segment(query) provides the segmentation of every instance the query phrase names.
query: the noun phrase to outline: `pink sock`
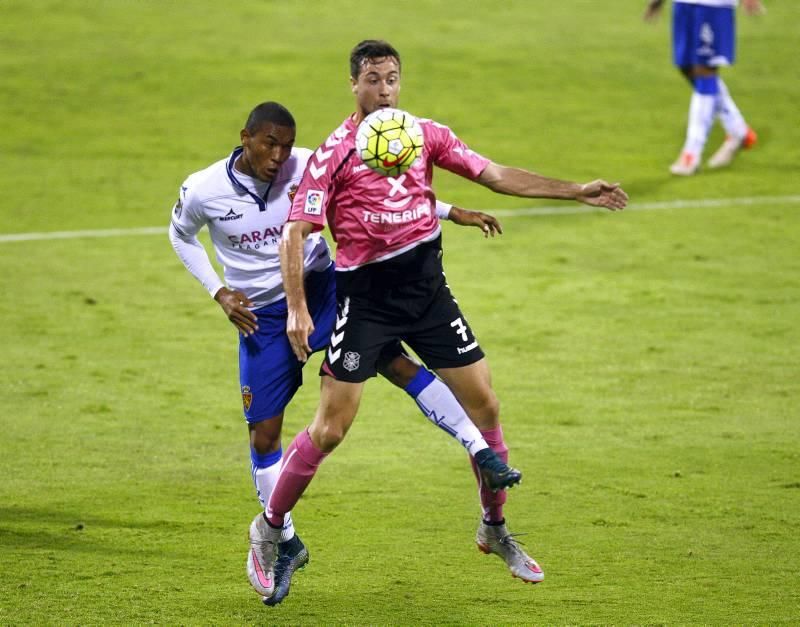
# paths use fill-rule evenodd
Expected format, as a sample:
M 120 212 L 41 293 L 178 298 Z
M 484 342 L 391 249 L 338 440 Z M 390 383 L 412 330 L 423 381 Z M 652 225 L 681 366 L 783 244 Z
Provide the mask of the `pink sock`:
M 503 506 L 506 501 L 507 495 L 505 490 L 500 490 L 496 492 L 492 492 L 488 487 L 483 486 L 480 474 L 476 463 L 473 458 L 470 458 L 472 466 L 478 482 L 480 499 L 482 507 L 484 520 L 488 522 L 499 522 L 503 520 Z M 496 428 L 480 432 L 489 446 L 503 462 L 508 463 L 508 450 L 503 438 L 502 427 L 498 425 Z
M 266 511 L 269 522 L 276 527 L 282 526 L 286 513 L 291 511 L 313 478 L 319 466 L 327 455 L 318 449 L 313 443 L 307 430 L 303 430 L 295 438 L 284 454 L 284 461 L 276 484 L 269 499 Z

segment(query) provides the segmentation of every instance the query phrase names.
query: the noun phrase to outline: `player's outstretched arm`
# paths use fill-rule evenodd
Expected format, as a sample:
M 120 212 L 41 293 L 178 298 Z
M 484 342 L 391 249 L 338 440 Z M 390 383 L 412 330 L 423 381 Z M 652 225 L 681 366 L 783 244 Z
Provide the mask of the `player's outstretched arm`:
M 304 242 L 312 230 L 312 224 L 304 221 L 286 222 L 279 246 L 281 269 L 287 301 L 287 335 L 293 351 L 299 361 L 306 362 L 312 351 L 308 339 L 314 330 L 313 321 L 308 311 L 304 288 Z
M 621 210 L 626 206 L 628 197 L 618 183 L 611 184 L 599 179 L 586 184 L 582 184 L 545 177 L 526 170 L 490 163 L 475 181 L 498 193 L 523 197 L 574 200 L 590 205 L 607 208 L 612 211 Z
M 493 215 L 478 211 L 464 209 L 456 206 L 452 206 L 447 219 L 456 224 L 463 226 L 472 226 L 480 228 L 486 238 L 503 233 L 502 227 L 499 221 Z

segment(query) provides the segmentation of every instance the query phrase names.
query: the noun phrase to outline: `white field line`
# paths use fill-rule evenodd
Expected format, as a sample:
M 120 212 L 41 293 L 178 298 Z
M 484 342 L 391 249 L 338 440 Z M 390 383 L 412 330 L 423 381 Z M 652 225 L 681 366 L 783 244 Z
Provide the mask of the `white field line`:
M 641 203 L 632 203 L 624 211 L 641 211 L 692 208 L 711 208 L 735 205 L 752 205 L 771 206 L 800 203 L 800 195 L 787 195 L 708 199 L 679 199 L 668 201 Z M 0 243 L 61 239 L 92 238 L 100 238 L 137 235 L 167 235 L 167 226 L 159 227 L 123 228 L 116 229 L 36 232 L 9 234 L 0 234 Z M 580 205 L 559 205 L 491 211 L 497 217 L 508 217 L 576 214 L 602 212 L 607 210 Z
M 127 228 L 96 230 L 58 231 L 48 232 L 35 232 L 11 234 L 0 234 L 0 243 L 43 240 L 87 238 L 101 238 L 121 236 L 140 235 L 149 235 L 158 234 L 166 236 L 167 232 L 167 226 L 155 227 Z

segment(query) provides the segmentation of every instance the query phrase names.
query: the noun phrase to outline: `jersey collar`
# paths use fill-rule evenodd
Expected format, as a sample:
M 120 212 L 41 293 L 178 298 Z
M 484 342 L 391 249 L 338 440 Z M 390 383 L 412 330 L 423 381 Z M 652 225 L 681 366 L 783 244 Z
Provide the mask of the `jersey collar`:
M 239 146 L 233 150 L 226 164 L 226 169 L 227 175 L 233 186 L 237 191 L 248 194 L 256 203 L 260 211 L 266 211 L 267 207 L 266 202 L 272 185 L 272 181 L 270 181 L 265 192 L 263 198 L 255 194 L 248 188 L 236 177 L 234 165 L 236 161 L 243 153 L 243 147 Z

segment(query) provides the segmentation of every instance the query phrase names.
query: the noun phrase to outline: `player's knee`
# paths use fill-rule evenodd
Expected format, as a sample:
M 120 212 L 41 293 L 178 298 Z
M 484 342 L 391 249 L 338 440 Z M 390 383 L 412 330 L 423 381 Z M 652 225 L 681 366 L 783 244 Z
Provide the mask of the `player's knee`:
M 337 381 L 331 377 L 322 377 L 320 404 L 314 419 L 309 429 L 312 442 L 324 452 L 331 452 L 344 438 L 355 417 L 359 404 L 363 384 L 356 384 Z
M 490 392 L 484 399 L 480 412 L 484 416 L 486 420 L 492 423 L 492 426 L 496 426 L 499 420 L 500 408 L 499 398 L 490 390 Z
M 692 79 L 703 77 L 710 77 L 718 75 L 718 69 L 715 67 L 706 66 L 702 65 L 696 65 L 691 68 L 691 75 Z
M 258 455 L 264 455 L 275 452 L 280 448 L 281 444 L 280 438 L 266 437 L 256 437 L 251 434 L 251 447 Z
M 268 419 L 257 423 L 251 423 L 249 426 L 251 448 L 259 455 L 265 455 L 273 453 L 279 449 L 281 445 L 281 436 L 280 424 L 276 423 L 274 419 Z
M 316 421 L 308 431 L 315 445 L 323 452 L 331 452 L 341 443 L 345 436 L 346 430 L 341 424 L 334 421 L 323 422 L 317 423 Z
M 378 366 L 380 374 L 396 386 L 406 388 L 416 375 L 421 367 L 409 359 L 401 356 L 394 359 L 388 362 L 379 362 Z

